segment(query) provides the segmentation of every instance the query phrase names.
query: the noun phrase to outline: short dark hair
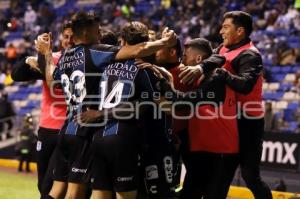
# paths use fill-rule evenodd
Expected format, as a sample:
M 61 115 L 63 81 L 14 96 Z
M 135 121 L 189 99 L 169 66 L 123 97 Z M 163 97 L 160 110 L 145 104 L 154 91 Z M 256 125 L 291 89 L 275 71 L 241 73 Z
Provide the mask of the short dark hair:
M 232 22 L 235 26 L 239 27 L 243 27 L 245 30 L 246 36 L 249 37 L 252 32 L 253 26 L 252 16 L 249 14 L 245 12 L 241 11 L 233 11 L 229 12 L 226 12 L 223 17 L 223 21 L 224 20 L 228 18 L 232 18 Z
M 65 21 L 62 25 L 61 30 L 62 34 L 66 29 L 71 28 L 72 30 L 72 25 L 71 21 Z
M 105 44 L 114 45 L 118 45 L 118 38 L 116 34 L 110 30 L 105 28 L 101 28 L 100 31 L 100 43 Z
M 72 16 L 71 25 L 71 26 L 74 36 L 78 37 L 82 36 L 83 31 L 87 29 L 91 26 L 98 23 L 98 18 L 92 13 L 87 13 L 83 11 L 80 11 Z
M 131 22 L 127 22 L 122 28 L 120 34 L 121 38 L 130 45 L 134 45 L 139 43 L 144 42 L 149 40 L 148 31 L 148 27 L 142 23 L 140 22 L 135 21 Z
M 176 55 L 178 59 L 181 59 L 183 53 L 182 50 L 181 42 L 179 38 L 177 38 L 177 42 L 176 42 L 175 46 L 169 48 L 174 48 L 176 51 Z
M 202 54 L 203 52 L 203 59 L 205 59 L 209 57 L 210 55 L 211 57 L 212 51 L 212 47 L 209 41 L 203 38 L 196 38 L 191 40 L 190 40 L 185 43 L 184 46 L 186 47 L 190 47 L 197 50 L 201 51 Z

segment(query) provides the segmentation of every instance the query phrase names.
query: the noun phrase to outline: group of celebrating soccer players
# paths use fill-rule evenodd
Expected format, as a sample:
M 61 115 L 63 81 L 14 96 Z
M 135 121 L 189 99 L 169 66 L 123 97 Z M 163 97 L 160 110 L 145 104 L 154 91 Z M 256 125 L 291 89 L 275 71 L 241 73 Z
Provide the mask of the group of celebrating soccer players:
M 81 199 L 90 197 L 91 193 L 95 199 L 133 199 L 137 198 L 168 199 L 178 198 L 185 199 L 211 199 L 226 198 L 228 190 L 238 164 L 245 170 L 245 180 L 256 198 L 272 198 L 269 188 L 260 180 L 259 167 L 261 140 L 262 107 L 261 92 L 262 68 L 261 57 L 249 38 L 252 28 L 252 17 L 244 12 L 236 11 L 224 14 L 224 19 L 220 33 L 224 41 L 223 45 L 214 50 L 206 39 L 198 38 L 188 41 L 182 45 L 174 31 L 165 28 L 159 37 L 145 25 L 135 21 L 124 24 L 117 39 L 113 32 L 101 30 L 98 19 L 92 14 L 78 12 L 62 28 L 62 52 L 53 53 L 51 47 L 51 33 L 45 33 L 37 37 L 35 44 L 38 57 L 28 57 L 19 63 L 13 73 L 13 79 L 20 81 L 44 79 L 42 110 L 37 146 L 38 156 L 39 189 L 42 198 L 48 199 L 73 198 Z M 182 161 L 187 171 L 182 189 L 178 194 L 176 190 L 180 185 L 180 175 Z M 240 146 L 242 136 L 251 143 L 255 142 L 255 146 Z M 243 114 L 241 124 L 237 116 L 240 110 Z M 250 120 L 252 128 L 245 128 Z M 242 108 L 238 111 L 238 104 L 242 104 Z M 243 147 L 246 155 L 241 153 Z M 62 91 L 65 97 L 62 102 Z M 250 154 L 254 149 L 255 155 Z M 119 39 L 120 45 L 116 43 Z

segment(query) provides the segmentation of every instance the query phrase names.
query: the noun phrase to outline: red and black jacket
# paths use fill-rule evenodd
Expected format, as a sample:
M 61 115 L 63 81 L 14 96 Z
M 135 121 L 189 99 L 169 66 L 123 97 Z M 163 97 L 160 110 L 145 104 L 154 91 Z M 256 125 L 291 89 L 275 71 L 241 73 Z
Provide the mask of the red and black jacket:
M 237 96 L 237 101 L 242 109 L 247 115 L 252 116 L 259 117 L 263 116 L 262 95 L 263 74 L 262 76 L 263 65 L 261 56 L 258 50 L 254 46 L 250 39 L 246 39 L 232 46 L 226 48 L 222 45 L 219 49 L 219 54 L 226 56 L 226 62 L 224 66 L 227 71 L 221 70 L 217 71 L 224 76 L 227 85 L 235 91 Z

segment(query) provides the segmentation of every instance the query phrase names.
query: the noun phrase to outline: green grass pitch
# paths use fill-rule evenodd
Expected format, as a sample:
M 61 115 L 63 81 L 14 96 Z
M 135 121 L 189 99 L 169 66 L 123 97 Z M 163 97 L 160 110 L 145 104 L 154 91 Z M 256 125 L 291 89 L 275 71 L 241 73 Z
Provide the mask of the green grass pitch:
M 37 179 L 36 175 L 31 174 L 19 173 L 17 171 L 9 169 L 0 169 L 0 199 L 38 199 L 39 195 L 37 187 Z

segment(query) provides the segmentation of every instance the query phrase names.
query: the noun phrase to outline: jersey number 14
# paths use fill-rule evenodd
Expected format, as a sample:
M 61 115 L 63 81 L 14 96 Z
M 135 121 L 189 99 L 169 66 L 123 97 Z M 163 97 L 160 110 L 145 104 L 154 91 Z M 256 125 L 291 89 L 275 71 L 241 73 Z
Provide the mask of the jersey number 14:
M 104 108 L 112 108 L 118 105 L 121 101 L 124 85 L 125 84 L 121 82 L 117 82 L 116 84 L 108 95 L 107 94 L 107 81 L 103 81 L 100 83 L 101 91 L 100 96 L 101 98 L 99 108 L 99 110 L 102 110 Z

